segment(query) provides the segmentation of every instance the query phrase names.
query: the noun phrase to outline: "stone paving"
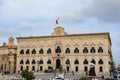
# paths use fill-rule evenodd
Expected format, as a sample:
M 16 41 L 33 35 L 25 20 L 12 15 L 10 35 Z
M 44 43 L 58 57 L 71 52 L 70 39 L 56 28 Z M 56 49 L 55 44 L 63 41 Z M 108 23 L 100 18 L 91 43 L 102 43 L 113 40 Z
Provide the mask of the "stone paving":
M 83 76 L 86 76 L 82 74 L 83 75 L 79 74 L 74 74 L 74 75 L 71 73 L 67 73 L 64 75 L 65 74 L 60 74 L 56 73 L 56 75 L 53 73 L 35 73 L 35 75 L 36 79 L 34 80 L 54 80 L 52 79 L 56 77 L 55 76 L 61 77 L 65 77 L 65 80 L 74 80 L 79 78 Z M 10 74 L 4 75 L 0 74 L 0 80 L 10 80 L 14 79 L 12 80 L 17 79 L 15 80 L 19 79 L 21 79 L 23 78 L 19 75 L 21 74 Z M 105 78 L 110 77 L 109 75 L 104 75 Z M 97 75 L 100 76 L 102 75 Z
M 60 77 L 64 77 L 65 75 L 65 80 L 75 80 L 84 76 L 87 76 L 84 74 L 75 74 L 73 75 L 72 73 L 68 73 L 64 75 L 65 74 L 58 74 L 57 72 L 56 76 Z M 38 73 L 36 75 L 35 73 L 36 79 L 37 80 L 50 80 L 51 77 L 51 80 L 54 78 L 55 78 L 55 77 L 54 73 L 44 73 L 46 74 L 42 73 L 44 74 Z M 110 75 L 108 74 L 104 74 L 105 79 L 106 78 L 110 77 Z M 101 75 L 103 74 L 99 75 L 97 76 L 99 77 L 103 76 Z M 111 76 L 111 78 L 112 78 L 112 77 Z
M 20 75 L 16 74 L 3 74 L 5 75 L 1 74 L 0 75 L 0 80 L 11 80 L 18 79 L 22 79 L 22 77 Z

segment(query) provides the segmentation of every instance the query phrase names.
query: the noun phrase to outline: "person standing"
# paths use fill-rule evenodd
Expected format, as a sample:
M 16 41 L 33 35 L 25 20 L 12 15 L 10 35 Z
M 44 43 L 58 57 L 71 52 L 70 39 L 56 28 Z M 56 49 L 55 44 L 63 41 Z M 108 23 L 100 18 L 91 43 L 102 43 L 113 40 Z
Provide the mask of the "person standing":
M 74 74 L 74 72 L 72 71 L 73 76 Z

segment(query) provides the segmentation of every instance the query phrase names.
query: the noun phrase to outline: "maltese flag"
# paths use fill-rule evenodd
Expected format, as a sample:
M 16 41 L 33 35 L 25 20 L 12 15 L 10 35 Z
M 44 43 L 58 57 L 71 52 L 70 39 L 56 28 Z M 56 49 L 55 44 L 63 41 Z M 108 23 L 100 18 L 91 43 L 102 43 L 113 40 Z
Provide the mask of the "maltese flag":
M 56 20 L 56 24 L 58 24 L 59 16 Z

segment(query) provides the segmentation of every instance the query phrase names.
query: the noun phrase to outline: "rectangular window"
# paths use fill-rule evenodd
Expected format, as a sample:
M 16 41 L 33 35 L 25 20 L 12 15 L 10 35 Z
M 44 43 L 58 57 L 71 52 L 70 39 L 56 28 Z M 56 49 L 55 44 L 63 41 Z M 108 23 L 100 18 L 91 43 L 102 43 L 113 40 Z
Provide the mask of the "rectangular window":
M 67 70 L 69 73 L 69 66 L 67 66 Z
M 102 72 L 103 72 L 103 67 L 99 67 L 99 71 Z
M 84 68 L 85 73 L 87 70 L 88 72 L 88 67 L 86 65 Z
M 20 70 L 22 71 L 23 70 L 23 66 L 20 66 Z
M 29 70 L 29 66 L 26 66 L 26 70 Z
M 35 71 L 35 66 L 32 66 L 32 71 Z
M 75 70 L 77 73 L 78 71 L 78 67 L 76 65 Z
M 40 67 L 40 71 L 42 71 L 43 67 L 41 65 Z

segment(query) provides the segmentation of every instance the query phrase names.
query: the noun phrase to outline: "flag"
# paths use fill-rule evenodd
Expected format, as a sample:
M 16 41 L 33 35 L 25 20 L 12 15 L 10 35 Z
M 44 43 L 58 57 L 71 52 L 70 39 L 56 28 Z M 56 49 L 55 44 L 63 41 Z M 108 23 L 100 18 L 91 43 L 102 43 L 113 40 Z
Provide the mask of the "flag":
M 56 24 L 58 24 L 58 22 L 59 16 L 56 20 Z

